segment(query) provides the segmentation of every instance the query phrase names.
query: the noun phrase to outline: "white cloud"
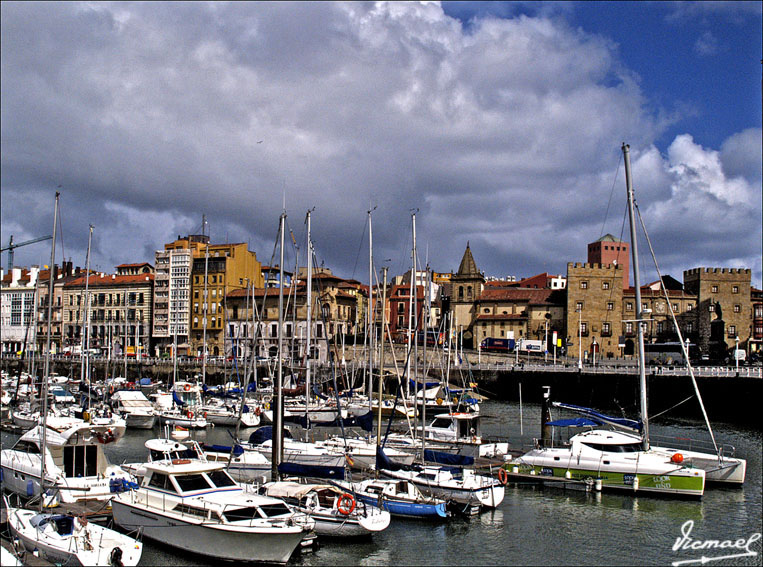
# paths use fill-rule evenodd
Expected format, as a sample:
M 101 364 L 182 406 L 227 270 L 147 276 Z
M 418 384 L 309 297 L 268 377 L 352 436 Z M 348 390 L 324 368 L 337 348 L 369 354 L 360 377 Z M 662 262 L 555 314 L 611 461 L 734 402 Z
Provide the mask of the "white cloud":
M 546 18 L 485 19 L 465 31 L 435 3 L 254 3 L 2 4 L 2 236 L 23 215 L 27 235 L 47 230 L 48 208 L 32 211 L 15 208 L 27 198 L 44 202 L 54 186 L 64 185 L 64 202 L 78 213 L 67 225 L 77 254 L 84 256 L 88 223 L 99 225 L 101 263 L 106 266 L 139 259 L 179 234 L 191 232 L 205 213 L 214 227 L 213 236 L 251 242 L 262 261 L 268 261 L 284 196 L 295 232 L 300 230 L 305 209 L 316 206 L 313 225 L 320 252 L 340 275 L 350 276 L 369 205 L 379 205 L 374 216 L 374 240 L 381 258 L 405 254 L 410 209 L 419 207 L 419 238 L 429 240 L 432 265 L 441 270 L 456 269 L 468 238 L 485 271 L 529 275 L 543 266 L 555 272 L 585 257 L 585 243 L 598 239 L 623 140 L 639 151 L 644 203 L 659 203 L 662 223 L 691 200 L 712 200 L 719 211 L 741 207 L 750 196 L 749 162 L 735 148 L 754 148 L 752 133 L 730 139 L 720 152 L 699 147 L 688 138 L 677 137 L 666 160 L 651 146 L 664 124 L 611 42 Z M 746 230 L 760 232 L 745 215 Z M 750 257 L 750 249 L 726 257 Z M 681 239 L 700 243 L 701 238 L 685 235 Z

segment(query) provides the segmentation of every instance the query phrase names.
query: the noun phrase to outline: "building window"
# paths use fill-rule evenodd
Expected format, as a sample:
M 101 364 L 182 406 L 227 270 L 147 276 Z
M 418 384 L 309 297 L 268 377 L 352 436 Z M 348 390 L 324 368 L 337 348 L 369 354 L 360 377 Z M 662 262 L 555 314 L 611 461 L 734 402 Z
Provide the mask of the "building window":
M 602 336 L 611 336 L 611 330 L 610 323 L 606 322 L 602 324 Z
M 687 306 L 686 311 L 689 312 L 693 310 L 693 304 L 689 303 Z
M 733 287 L 732 285 L 732 293 L 736 294 L 739 293 L 739 286 L 734 285 Z
M 674 313 L 678 313 L 679 311 L 679 307 L 677 303 L 673 303 L 672 306 Z
M 587 322 L 581 322 L 580 327 L 580 332 L 582 336 L 586 336 L 588 335 Z
M 714 303 L 710 303 L 709 306 L 709 312 L 712 312 L 716 311 L 714 309 L 715 305 Z
M 583 289 L 587 289 L 588 287 L 588 282 L 586 281 L 581 281 L 580 284 L 580 288 Z
M 625 329 L 626 333 L 628 334 L 632 334 L 633 332 L 633 323 L 631 322 L 626 322 Z
M 717 285 L 713 285 L 711 288 L 711 292 L 714 293 L 718 293 L 719 289 Z
M 631 302 L 626 302 L 626 311 L 633 311 L 633 303 Z
M 610 282 L 608 281 L 603 281 L 602 284 L 602 289 L 605 290 L 609 290 L 610 288 Z
M 607 305 L 607 310 L 611 311 L 614 310 L 614 303 L 612 302 L 608 302 Z
M 735 304 L 733 309 L 734 313 L 740 313 L 741 311 L 741 306 L 737 304 Z
M 736 332 L 736 326 L 734 325 L 730 325 L 728 328 L 728 336 L 731 337 L 736 337 L 737 333 Z
M 687 322 L 686 326 L 686 330 L 687 334 L 693 333 L 693 323 L 691 322 Z
M 577 302 L 576 305 L 576 311 L 582 311 L 583 309 L 583 302 Z

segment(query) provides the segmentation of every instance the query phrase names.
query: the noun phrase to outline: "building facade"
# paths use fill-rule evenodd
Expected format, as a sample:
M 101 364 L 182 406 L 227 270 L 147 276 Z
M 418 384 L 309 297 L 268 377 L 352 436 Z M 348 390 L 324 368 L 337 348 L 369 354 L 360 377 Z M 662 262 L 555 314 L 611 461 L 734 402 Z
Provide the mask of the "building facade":
M 104 356 L 147 356 L 150 352 L 154 274 L 149 271 L 131 274 L 115 274 L 95 273 L 87 277 L 83 274 L 67 282 L 63 287 L 62 318 L 66 344 L 70 347 L 82 347 L 83 343 Z M 89 338 L 85 334 L 86 326 L 89 330 Z
M 0 336 L 2 341 L 1 350 L 2 354 L 15 355 L 19 356 L 25 351 L 30 352 L 35 350 L 35 342 L 36 326 L 34 325 L 37 278 L 39 273 L 39 267 L 35 266 L 28 270 L 23 270 L 19 268 L 12 268 L 10 273 L 6 274 L 0 270 Z

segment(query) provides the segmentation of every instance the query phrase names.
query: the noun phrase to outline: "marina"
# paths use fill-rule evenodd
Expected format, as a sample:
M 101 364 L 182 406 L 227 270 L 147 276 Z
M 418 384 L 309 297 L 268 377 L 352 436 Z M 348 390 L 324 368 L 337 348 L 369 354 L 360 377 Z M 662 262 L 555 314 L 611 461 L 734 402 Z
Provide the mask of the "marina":
M 701 557 L 700 553 L 672 549 L 686 522 L 692 521 L 694 538 L 716 540 L 748 538 L 761 531 L 761 433 L 759 429 L 722 423 L 716 423 L 715 434 L 736 447 L 737 454 L 747 458 L 747 477 L 743 486 L 734 488 L 709 486 L 700 500 L 653 497 L 645 494 L 597 492 L 573 483 L 560 483 L 560 487 L 540 486 L 533 479 L 511 478 L 505 488 L 505 497 L 499 506 L 472 517 L 457 515 L 440 522 L 393 517 L 388 528 L 369 537 L 349 541 L 321 537 L 317 550 L 294 555 L 289 564 L 302 565 L 416 564 L 421 565 L 572 564 L 655 565 Z M 483 403 L 483 434 L 510 440 L 513 448 L 529 447 L 539 435 L 541 404 L 520 404 L 488 400 Z M 145 441 L 160 434 L 158 428 L 153 431 L 130 428 L 122 439 L 104 447 L 112 463 L 122 463 L 145 459 Z M 146 539 L 140 565 L 215 565 L 201 557 L 177 553 L 171 548 Z M 676 439 L 702 437 L 703 424 L 690 420 L 661 420 L 653 425 L 654 433 Z M 230 430 L 224 426 L 193 432 L 194 438 L 209 444 L 228 443 Z M 736 565 L 760 565 L 760 541 L 749 546 L 757 555 L 733 560 Z M 3 431 L 3 448 L 12 443 L 17 435 Z M 636 530 L 615 527 L 638 526 Z

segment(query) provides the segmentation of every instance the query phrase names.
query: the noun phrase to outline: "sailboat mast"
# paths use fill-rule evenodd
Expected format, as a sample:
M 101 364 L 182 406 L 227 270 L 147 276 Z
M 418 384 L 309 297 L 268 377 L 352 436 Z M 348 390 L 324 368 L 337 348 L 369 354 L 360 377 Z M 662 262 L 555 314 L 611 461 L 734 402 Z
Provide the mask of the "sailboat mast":
M 203 316 L 202 359 L 202 384 L 206 384 L 207 342 L 207 327 L 208 305 L 208 270 L 209 248 L 209 241 L 207 238 L 205 253 L 205 267 L 204 278 L 203 301 Z
M 377 389 L 378 393 L 378 406 L 377 429 L 377 447 L 379 447 L 381 442 L 382 412 L 382 398 L 384 367 L 384 341 L 386 329 L 386 301 L 387 273 L 388 269 L 385 265 L 382 269 L 383 278 L 382 289 L 382 304 L 381 302 L 382 321 L 381 325 L 382 331 L 380 341 L 380 353 L 379 357 L 380 363 L 380 367 L 378 385 Z M 378 469 L 377 476 L 378 478 Z
M 82 361 L 81 376 L 81 382 L 85 382 L 86 377 L 89 385 L 89 367 L 90 315 L 89 288 L 89 280 L 91 243 L 94 226 L 89 224 L 89 231 L 87 253 L 86 259 L 85 282 L 86 282 L 85 289 L 84 307 L 85 311 L 85 326 L 84 330 L 85 348 L 85 352 L 81 354 Z M 90 398 L 90 392 L 88 387 L 88 401 Z
M 280 219 L 280 225 L 279 229 L 280 237 L 279 287 L 278 316 L 278 351 L 277 373 L 275 389 L 275 402 L 274 423 L 272 439 L 272 479 L 279 479 L 278 465 L 281 463 L 283 448 L 283 395 L 282 391 L 283 385 L 283 329 L 283 306 L 284 284 L 284 230 L 286 214 L 282 212 Z
M 311 396 L 311 351 L 312 299 L 312 257 L 311 226 L 311 210 L 308 210 L 306 218 L 307 230 L 307 269 L 306 322 L 306 340 L 305 355 L 306 369 L 305 392 L 305 414 L 306 420 L 309 416 L 309 407 Z
M 45 481 L 45 449 L 47 442 L 48 380 L 50 368 L 52 312 L 54 287 L 54 269 L 58 208 L 60 193 L 56 191 L 55 200 L 54 215 L 49 276 L 48 302 L 47 307 L 47 325 L 46 348 L 44 371 L 41 385 L 42 407 L 41 463 L 40 486 L 40 511 L 44 505 Z
M 368 216 L 369 238 L 369 279 L 367 327 L 368 374 L 367 392 L 369 404 L 371 404 L 373 388 L 372 387 L 373 357 L 374 348 L 373 323 L 374 312 L 373 307 L 373 263 L 372 216 L 372 210 L 368 210 Z
M 625 171 L 631 244 L 631 248 L 633 268 L 637 319 L 637 330 L 639 379 L 640 409 L 643 426 L 642 437 L 643 451 L 649 450 L 649 433 L 647 403 L 647 391 L 645 367 L 644 331 L 643 326 L 644 313 L 641 298 L 638 247 L 636 232 L 636 225 L 634 209 L 634 198 L 630 166 L 629 149 L 628 144 L 622 144 L 622 150 L 624 155 Z

